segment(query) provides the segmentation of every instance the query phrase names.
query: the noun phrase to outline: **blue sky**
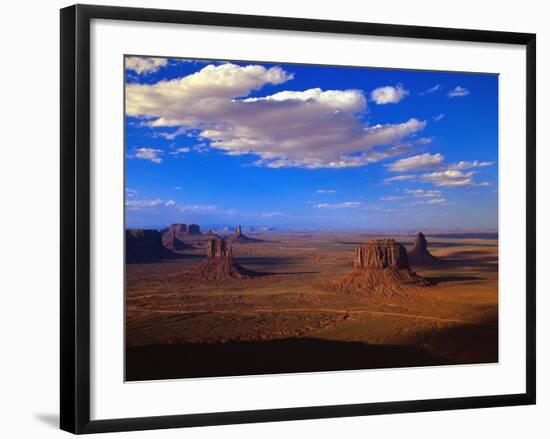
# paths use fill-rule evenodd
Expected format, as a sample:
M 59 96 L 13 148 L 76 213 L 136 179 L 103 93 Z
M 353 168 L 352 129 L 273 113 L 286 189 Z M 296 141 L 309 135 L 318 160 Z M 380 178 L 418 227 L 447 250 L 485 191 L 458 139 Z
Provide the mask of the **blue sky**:
M 126 56 L 126 222 L 129 227 L 155 227 L 176 222 L 210 225 L 230 225 L 333 229 L 354 229 L 497 228 L 498 211 L 498 75 L 484 74 L 416 71 L 253 62 L 227 62 Z

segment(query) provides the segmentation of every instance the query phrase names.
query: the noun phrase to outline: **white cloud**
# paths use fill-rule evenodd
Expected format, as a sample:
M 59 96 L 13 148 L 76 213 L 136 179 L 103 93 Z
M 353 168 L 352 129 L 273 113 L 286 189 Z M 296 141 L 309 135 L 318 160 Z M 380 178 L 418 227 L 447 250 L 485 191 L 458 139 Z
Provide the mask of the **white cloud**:
M 165 204 L 165 201 L 164 201 L 160 199 L 156 199 L 150 200 L 145 199 L 141 200 L 126 200 L 125 205 L 127 207 L 131 209 L 142 209 L 153 208 L 161 206 Z
M 328 203 L 323 203 L 317 204 L 313 206 L 314 208 L 323 209 L 341 209 L 358 208 L 362 206 L 361 202 L 352 201 L 349 201 L 345 202 L 332 204 Z
M 179 147 L 169 153 L 172 155 L 177 155 L 186 153 L 190 152 L 190 148 L 188 147 Z
M 131 70 L 135 72 L 140 75 L 151 73 L 158 71 L 161 67 L 166 66 L 168 62 L 166 58 L 154 57 L 125 57 L 125 65 L 126 69 Z
M 130 156 L 132 158 L 136 158 L 150 161 L 156 164 L 160 164 L 162 162 L 162 158 L 160 156 L 163 150 L 157 149 L 144 147 L 140 147 L 135 150 L 135 154 Z
M 176 206 L 180 212 L 210 212 L 219 210 L 217 205 L 185 205 L 177 204 Z
M 184 127 L 179 127 L 176 131 L 172 132 L 160 132 L 155 134 L 155 136 L 161 137 L 166 139 L 169 140 L 173 140 L 178 136 L 185 134 L 189 136 L 188 129 Z
M 490 166 L 494 164 L 494 162 L 491 162 L 487 161 L 481 162 L 477 160 L 475 160 L 470 162 L 468 161 L 460 161 L 453 164 L 449 166 L 449 169 L 455 169 L 459 170 L 471 168 L 484 167 Z
M 445 114 L 443 113 L 441 113 L 437 115 L 432 119 L 437 122 L 441 120 L 445 117 Z
M 480 186 L 486 186 L 484 187 L 491 186 L 492 186 L 492 183 L 485 181 L 487 182 L 484 182 L 480 183 Z
M 178 203 L 171 199 L 165 200 L 159 198 L 155 199 L 138 199 L 126 200 L 125 207 L 131 210 L 143 210 L 159 208 L 166 208 L 175 209 L 182 213 L 197 213 L 218 212 L 222 212 L 227 214 L 234 213 L 234 209 L 221 209 L 216 205 L 187 205 Z
M 273 211 L 275 212 L 269 212 L 261 213 L 259 216 L 262 218 L 271 218 L 286 215 L 282 212 L 278 211 Z
M 450 203 L 444 198 L 440 197 L 438 198 L 432 198 L 425 200 L 418 200 L 410 203 L 410 205 L 414 206 L 421 205 L 446 205 Z
M 429 144 L 433 142 L 433 137 L 422 137 L 415 140 L 415 144 L 421 145 L 425 145 Z
M 229 63 L 221 65 L 209 65 L 194 74 L 170 81 L 161 81 L 155 84 L 127 84 L 126 103 L 127 115 L 151 118 L 150 127 L 182 127 L 199 131 L 199 138 L 210 140 L 210 147 L 219 149 L 231 155 L 253 154 L 259 157 L 254 165 L 269 167 L 340 168 L 361 166 L 401 154 L 405 151 L 405 145 L 395 146 L 405 138 L 425 128 L 426 122 L 412 118 L 402 123 L 368 126 L 357 117 L 367 109 L 367 101 L 360 90 L 322 90 L 317 88 L 301 91 L 283 91 L 269 96 L 245 98 L 253 91 L 267 84 L 280 84 L 292 79 L 292 75 L 277 67 L 267 68 L 257 65 L 239 66 Z
M 430 94 L 440 90 L 442 88 L 440 84 L 437 84 L 432 87 L 426 90 L 425 92 L 426 94 Z
M 372 91 L 370 95 L 371 99 L 377 104 L 381 105 L 388 104 L 392 104 L 400 102 L 403 98 L 409 94 L 409 91 L 403 88 L 402 84 L 399 84 L 395 86 L 385 86 L 377 88 Z
M 443 155 L 438 153 L 436 154 L 425 153 L 420 155 L 410 157 L 398 160 L 387 167 L 392 171 L 397 172 L 424 170 L 431 169 L 439 167 L 443 164 L 444 159 Z
M 450 91 L 449 90 L 448 97 L 450 98 L 457 97 L 461 97 L 466 96 L 470 94 L 470 91 L 465 88 L 460 86 L 456 86 L 455 88 Z
M 459 170 L 453 169 L 447 169 L 447 170 L 425 174 L 421 176 L 421 179 L 426 182 L 429 182 L 436 186 L 447 187 L 456 187 L 469 186 L 474 184 L 473 175 L 473 171 L 465 173 Z
M 125 192 L 127 197 L 133 197 L 137 196 L 138 192 L 137 190 L 129 188 L 125 188 Z
M 433 190 L 413 189 L 415 190 L 406 189 L 405 192 L 416 197 L 422 198 L 426 197 L 428 198 L 433 197 L 437 197 L 441 196 L 442 192 L 441 190 Z
M 389 183 L 397 181 L 406 181 L 415 180 L 417 177 L 414 175 L 400 175 L 388 178 L 387 178 L 382 181 L 385 183 Z
M 405 198 L 404 196 L 390 195 L 391 196 L 387 196 L 381 197 L 382 202 L 383 201 L 395 201 L 400 200 Z
M 316 192 L 320 194 L 327 194 L 336 193 L 336 190 L 330 189 L 320 189 L 316 191 Z

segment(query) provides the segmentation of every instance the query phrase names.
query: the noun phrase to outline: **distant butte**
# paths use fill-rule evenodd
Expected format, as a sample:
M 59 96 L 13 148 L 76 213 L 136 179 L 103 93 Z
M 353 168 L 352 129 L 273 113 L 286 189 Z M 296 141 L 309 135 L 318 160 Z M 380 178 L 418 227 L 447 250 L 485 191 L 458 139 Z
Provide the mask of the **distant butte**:
M 126 246 L 125 250 L 127 263 L 154 262 L 166 257 L 170 257 L 172 253 L 163 247 L 161 235 L 159 231 L 146 229 L 128 229 L 126 232 Z
M 353 263 L 353 270 L 338 281 L 332 282 L 332 285 L 345 290 L 381 294 L 388 296 L 392 296 L 411 288 L 431 285 L 428 281 L 410 269 L 406 250 L 404 246 L 392 239 L 374 239 L 356 248 Z
M 424 266 L 437 265 L 443 263 L 442 260 L 432 255 L 427 248 L 428 244 L 426 239 L 423 233 L 418 233 L 418 234 L 415 240 L 413 248 L 408 252 L 408 256 L 410 264 L 414 266 Z
M 261 240 L 253 238 L 251 238 L 247 236 L 242 233 L 242 229 L 240 225 L 238 225 L 235 230 L 235 232 L 230 235 L 229 234 L 228 240 L 229 240 L 233 243 L 246 243 L 261 242 Z
M 185 241 L 195 241 L 197 237 L 201 237 L 205 236 L 201 233 L 199 225 L 191 224 L 175 223 L 177 224 L 172 224 L 167 228 L 162 231 L 162 242 L 165 247 L 171 250 L 182 250 L 192 248 L 194 247 Z
M 244 279 L 257 276 L 258 274 L 241 266 L 233 260 L 232 247 L 232 242 L 222 238 L 215 238 L 207 240 L 206 253 L 207 259 L 198 265 L 195 271 L 195 276 L 203 280 L 218 280 L 216 281 L 231 279 Z

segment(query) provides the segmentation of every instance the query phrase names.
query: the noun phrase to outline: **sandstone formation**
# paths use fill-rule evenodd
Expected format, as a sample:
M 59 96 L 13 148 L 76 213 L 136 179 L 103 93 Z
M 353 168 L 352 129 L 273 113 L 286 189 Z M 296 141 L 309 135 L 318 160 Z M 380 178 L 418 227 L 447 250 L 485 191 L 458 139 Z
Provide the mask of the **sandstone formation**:
M 128 229 L 126 232 L 126 262 L 128 263 L 151 262 L 160 260 L 161 258 L 170 256 L 170 252 L 163 247 L 162 243 L 161 234 L 157 230 L 139 229 Z
M 399 243 L 392 239 L 374 239 L 355 249 L 355 254 L 353 263 L 353 267 L 357 269 L 379 269 L 390 268 L 398 270 L 409 268 L 406 249 Z
M 185 224 L 171 224 L 168 228 L 163 230 L 162 238 L 162 242 L 165 247 L 171 250 L 181 250 L 186 249 L 191 247 L 183 241 L 187 236 L 188 230 L 188 226 Z
M 202 235 L 201 231 L 200 230 L 200 226 L 195 224 L 189 224 L 188 226 L 187 235 L 192 236 L 197 236 Z
M 228 259 L 232 260 L 232 248 L 231 243 L 224 239 L 209 239 L 207 243 L 207 258 L 219 258 Z
M 333 286 L 346 290 L 391 296 L 396 295 L 416 287 L 426 286 L 430 283 L 410 269 L 406 249 L 399 243 L 392 239 L 383 238 L 371 240 L 356 248 L 353 264 L 353 270 L 338 281 L 333 282 Z
M 414 266 L 426 266 L 440 264 L 443 262 L 440 259 L 434 256 L 428 251 L 427 246 L 428 246 L 427 241 L 423 233 L 418 233 L 413 248 L 408 252 L 408 256 L 410 264 Z
M 198 225 L 194 224 L 171 224 L 170 226 L 162 231 L 162 240 L 165 247 L 171 250 L 180 250 L 192 248 L 193 247 L 186 242 L 188 241 L 194 241 L 197 237 L 201 237 L 203 236 Z
M 221 281 L 233 278 L 238 279 L 250 278 L 258 274 L 234 262 L 232 252 L 232 241 L 221 238 L 214 238 L 207 241 L 206 252 L 207 259 L 200 264 L 195 271 L 196 276 L 203 280 L 212 280 Z
M 251 238 L 242 233 L 242 229 L 240 225 L 238 225 L 235 230 L 235 232 L 231 234 L 228 238 L 232 243 L 245 243 L 260 242 L 260 240 L 253 238 Z

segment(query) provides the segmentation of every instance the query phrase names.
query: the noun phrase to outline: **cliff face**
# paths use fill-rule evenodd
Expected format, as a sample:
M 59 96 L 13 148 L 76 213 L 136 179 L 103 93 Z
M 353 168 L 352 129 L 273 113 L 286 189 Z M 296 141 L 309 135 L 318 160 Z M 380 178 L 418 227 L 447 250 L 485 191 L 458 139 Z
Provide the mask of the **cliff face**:
M 219 258 L 228 259 L 232 260 L 232 247 L 230 242 L 224 239 L 220 238 L 213 239 L 209 239 L 207 243 L 207 258 Z
M 126 244 L 126 262 L 128 263 L 149 262 L 158 261 L 168 253 L 162 244 L 161 233 L 155 230 L 141 229 L 128 229 L 125 234 Z
M 429 252 L 428 248 L 428 244 L 426 239 L 423 233 L 418 233 L 413 248 L 408 252 L 408 256 L 410 263 L 414 266 L 426 266 L 440 264 L 444 261 L 434 256 Z
M 331 283 L 333 287 L 347 291 L 371 294 L 381 294 L 385 296 L 406 295 L 408 291 L 417 287 L 428 286 L 430 283 L 410 269 L 406 249 L 399 243 L 392 239 L 374 239 L 356 248 L 353 263 L 353 270 L 338 280 Z
M 187 234 L 190 236 L 195 236 L 202 235 L 202 234 L 200 230 L 200 226 L 195 224 L 189 224 L 188 227 Z
M 360 269 L 368 268 L 377 269 L 389 268 L 398 269 L 409 269 L 409 264 L 406 249 L 399 243 L 392 239 L 375 239 L 355 248 L 355 253 L 353 267 Z

